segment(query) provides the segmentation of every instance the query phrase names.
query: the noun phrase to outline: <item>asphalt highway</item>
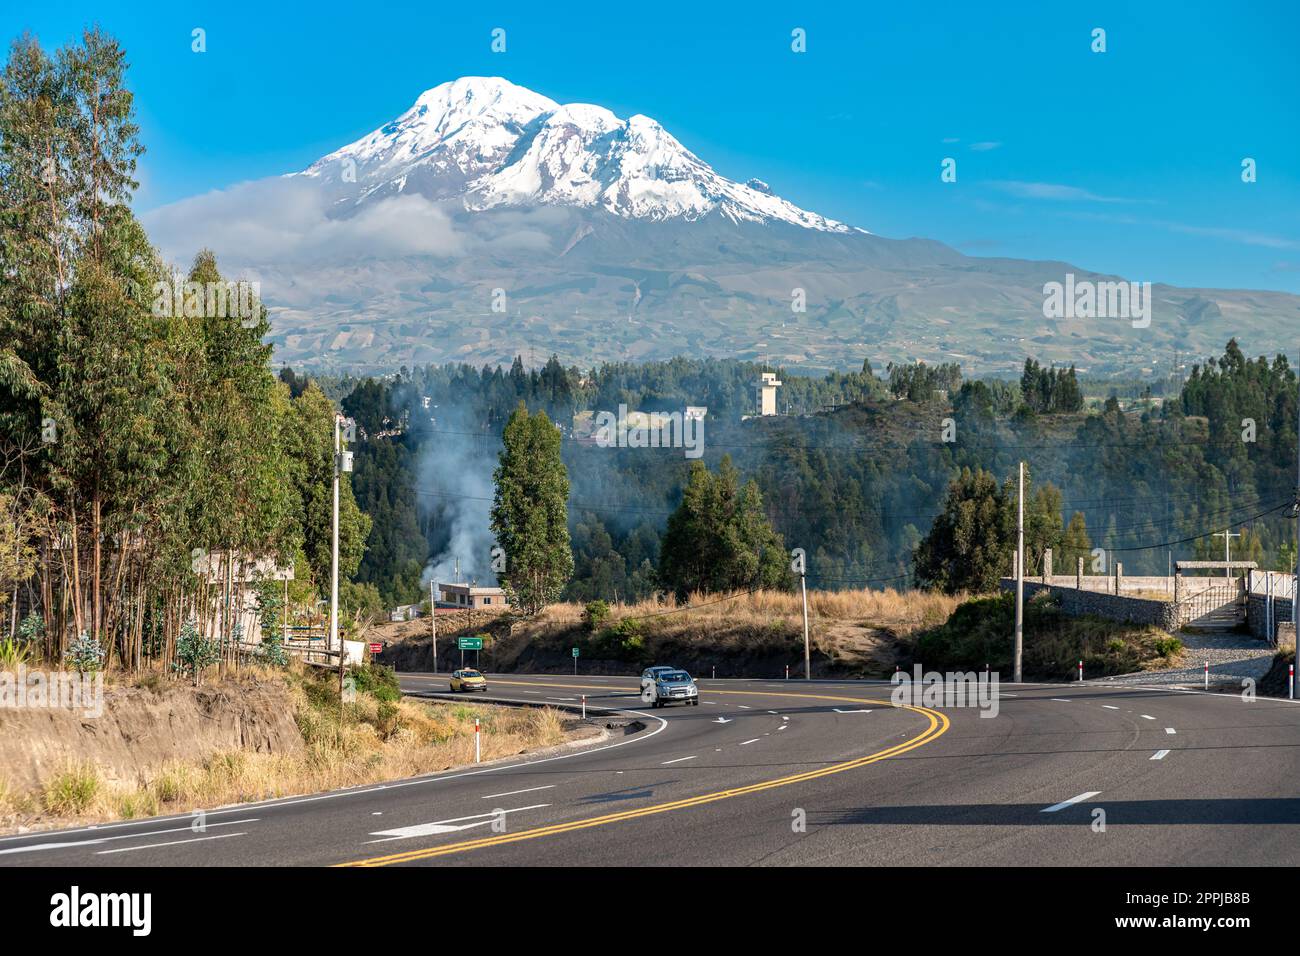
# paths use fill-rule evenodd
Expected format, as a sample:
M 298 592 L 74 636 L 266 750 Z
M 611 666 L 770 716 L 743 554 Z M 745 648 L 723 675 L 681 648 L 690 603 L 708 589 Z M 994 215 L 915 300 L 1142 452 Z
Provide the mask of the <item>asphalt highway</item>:
M 1284 701 L 1106 684 L 1002 685 L 997 716 L 984 719 L 977 708 L 892 707 L 887 683 L 701 680 L 701 705 L 652 708 L 640 699 L 637 678 L 489 674 L 490 693 L 479 698 L 573 705 L 585 694 L 593 716 L 599 708 L 644 725 L 637 733 L 614 732 L 601 743 L 379 785 L 205 811 L 201 827 L 188 815 L 0 838 L 0 866 L 264 866 L 281 865 L 446 866 L 931 865 L 1297 865 L 1300 853 L 1300 706 Z M 410 673 L 400 676 L 409 694 L 446 694 L 446 676 Z

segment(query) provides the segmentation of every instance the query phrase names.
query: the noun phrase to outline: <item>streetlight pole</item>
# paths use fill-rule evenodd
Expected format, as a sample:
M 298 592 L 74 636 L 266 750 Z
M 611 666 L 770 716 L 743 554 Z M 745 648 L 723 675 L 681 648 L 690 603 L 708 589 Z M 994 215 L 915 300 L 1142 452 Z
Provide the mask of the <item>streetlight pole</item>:
M 1022 680 L 1024 573 L 1025 562 L 1024 555 L 1024 462 L 1020 461 L 1018 473 L 1018 515 L 1015 622 L 1013 674 L 1013 681 L 1019 684 Z

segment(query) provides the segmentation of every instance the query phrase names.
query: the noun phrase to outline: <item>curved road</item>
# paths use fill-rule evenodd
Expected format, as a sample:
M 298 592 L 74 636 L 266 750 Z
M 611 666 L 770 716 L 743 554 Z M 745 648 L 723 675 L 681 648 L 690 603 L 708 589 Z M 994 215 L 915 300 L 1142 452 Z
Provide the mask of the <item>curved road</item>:
M 801 865 L 1296 865 L 1300 860 L 1300 708 L 1289 702 L 1096 683 L 1052 685 L 1003 685 L 996 718 L 981 718 L 976 708 L 892 708 L 887 683 L 701 680 L 701 705 L 652 709 L 640 701 L 637 678 L 490 674 L 491 698 L 572 704 L 585 693 L 589 707 L 630 712 L 646 729 L 599 745 L 379 785 L 208 811 L 201 830 L 184 815 L 0 839 L 0 865 Z M 402 674 L 403 689 L 415 695 L 447 692 L 445 676 Z

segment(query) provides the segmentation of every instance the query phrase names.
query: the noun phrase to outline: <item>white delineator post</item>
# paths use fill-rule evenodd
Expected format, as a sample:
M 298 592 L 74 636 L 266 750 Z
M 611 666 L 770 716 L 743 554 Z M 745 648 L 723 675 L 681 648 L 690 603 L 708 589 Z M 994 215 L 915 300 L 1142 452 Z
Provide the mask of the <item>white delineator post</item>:
M 586 713 L 586 694 L 581 695 L 582 717 L 585 721 Z
M 1208 661 L 1204 661 L 1204 689 L 1208 691 Z
M 785 665 L 785 680 L 788 681 L 789 679 L 789 664 Z
M 1293 700 L 1295 699 L 1294 690 L 1294 677 L 1295 665 L 1293 663 L 1289 665 L 1288 690 L 1288 698 Z
M 1083 682 L 1083 666 L 1081 658 L 1078 662 L 1078 682 Z
M 475 718 L 475 763 L 481 762 L 480 724 L 479 719 Z
M 1014 641 L 1013 681 L 1019 684 L 1022 680 L 1023 618 L 1024 548 L 1024 461 L 1019 462 L 1017 554 L 1015 626 Z

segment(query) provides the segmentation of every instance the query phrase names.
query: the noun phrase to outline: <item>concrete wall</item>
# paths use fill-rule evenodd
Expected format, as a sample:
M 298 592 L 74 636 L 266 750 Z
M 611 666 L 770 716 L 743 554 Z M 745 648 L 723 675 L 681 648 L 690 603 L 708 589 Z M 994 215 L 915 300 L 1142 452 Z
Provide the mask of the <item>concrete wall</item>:
M 1059 603 L 1063 612 L 1071 616 L 1092 615 L 1115 621 L 1152 625 L 1170 631 L 1178 628 L 1178 608 L 1171 602 L 1130 597 L 1085 589 L 1080 591 L 1074 587 L 1074 579 L 1071 575 L 1069 586 L 1047 585 L 1028 579 L 1024 583 L 1026 599 L 1042 591 L 1049 591 Z M 1000 581 L 1004 590 L 1015 591 L 1015 579 L 1005 578 Z
M 1151 592 L 1173 595 L 1173 578 L 1168 576 L 1133 576 L 1123 575 L 1121 579 L 1120 593 Z M 1224 580 L 1220 578 L 1183 575 L 1184 595 L 1190 595 L 1223 584 Z M 1114 574 L 1108 575 L 1084 575 L 1082 581 L 1084 590 L 1111 593 L 1114 587 Z M 1076 575 L 1059 573 L 1052 575 L 1050 582 L 1054 586 L 1074 589 L 1076 585 Z M 1032 575 L 1026 578 L 1027 582 L 1042 583 L 1041 576 Z

